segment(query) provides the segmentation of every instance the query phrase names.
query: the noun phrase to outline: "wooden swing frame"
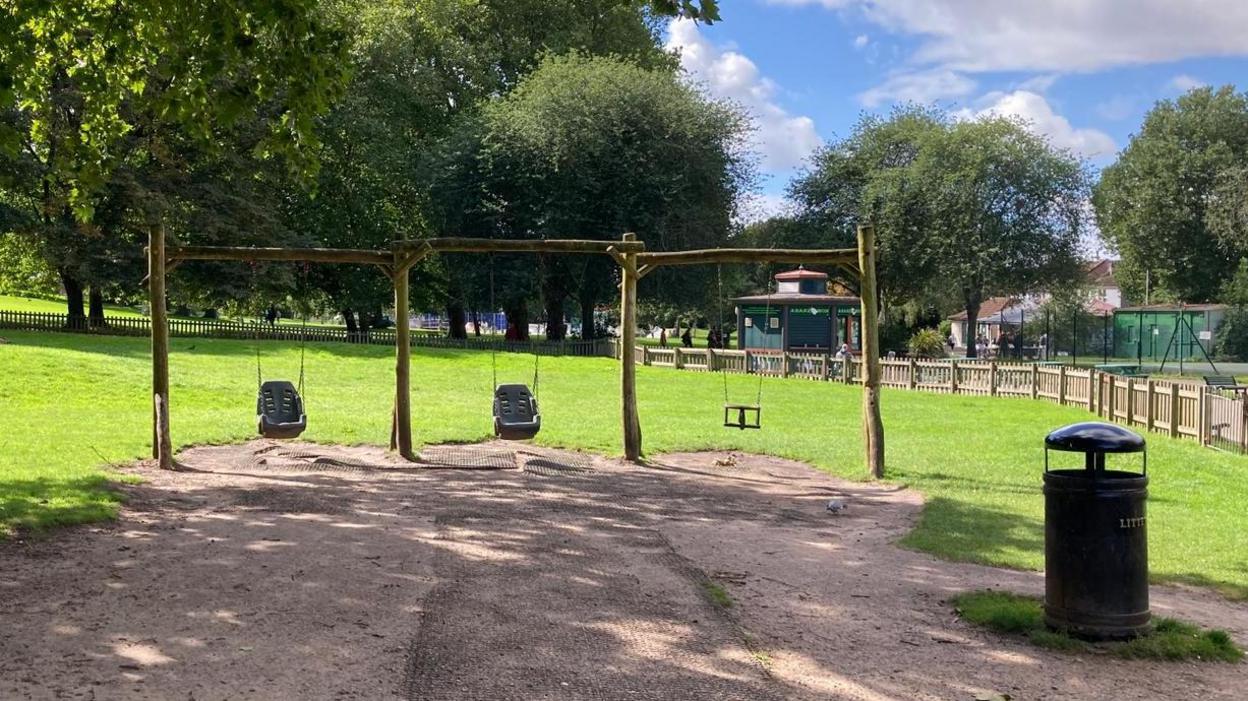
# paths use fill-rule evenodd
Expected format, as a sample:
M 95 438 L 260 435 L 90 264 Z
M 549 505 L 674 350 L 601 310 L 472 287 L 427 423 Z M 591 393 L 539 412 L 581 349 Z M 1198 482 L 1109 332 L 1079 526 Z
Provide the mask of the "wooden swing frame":
M 414 460 L 411 424 L 409 276 L 410 268 L 431 253 L 606 254 L 621 267 L 621 327 L 618 359 L 621 365 L 621 406 L 623 454 L 628 461 L 639 462 L 643 454 L 636 392 L 636 324 L 638 280 L 659 267 L 725 263 L 806 263 L 838 266 L 858 276 L 861 290 L 864 417 L 867 468 L 874 478 L 884 476 L 883 428 L 879 406 L 879 366 L 874 230 L 868 225 L 858 226 L 858 249 L 763 249 L 729 248 L 647 253 L 643 242 L 630 232 L 617 241 L 568 239 L 548 240 L 507 240 L 476 238 L 439 238 L 394 242 L 389 250 L 191 246 L 166 246 L 164 226 L 158 223 L 149 230 L 148 263 L 153 385 L 153 456 L 162 468 L 173 468 L 169 418 L 169 330 L 166 306 L 166 272 L 183 260 L 274 261 L 377 265 L 393 283 L 396 327 L 395 392 L 390 446 L 407 460 Z M 737 406 L 736 410 L 753 409 L 758 424 L 758 407 Z

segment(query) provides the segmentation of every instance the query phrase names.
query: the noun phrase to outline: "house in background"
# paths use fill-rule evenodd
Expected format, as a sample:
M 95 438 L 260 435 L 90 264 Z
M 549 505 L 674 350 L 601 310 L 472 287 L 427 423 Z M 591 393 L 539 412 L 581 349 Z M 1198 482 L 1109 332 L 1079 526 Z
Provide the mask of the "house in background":
M 966 350 L 968 337 L 973 342 L 977 336 L 984 336 L 991 344 L 1006 330 L 1018 331 L 1026 323 L 1033 320 L 1043 313 L 1040 309 L 1050 298 L 1048 292 L 1010 297 L 993 297 L 983 301 L 978 315 L 975 334 L 967 330 L 967 315 L 964 309 L 947 317 L 951 324 L 951 333 L 957 349 Z M 1083 264 L 1085 283 L 1089 289 L 1088 301 L 1084 304 L 1086 313 L 1103 317 L 1111 316 L 1122 304 L 1121 290 L 1114 275 L 1115 260 L 1102 259 Z
M 828 274 L 800 268 L 775 274 L 776 291 L 769 295 L 754 295 L 735 298 L 738 349 L 822 353 L 835 352 L 843 342 L 856 352 L 861 349 L 859 333 L 861 300 L 857 297 L 829 294 Z

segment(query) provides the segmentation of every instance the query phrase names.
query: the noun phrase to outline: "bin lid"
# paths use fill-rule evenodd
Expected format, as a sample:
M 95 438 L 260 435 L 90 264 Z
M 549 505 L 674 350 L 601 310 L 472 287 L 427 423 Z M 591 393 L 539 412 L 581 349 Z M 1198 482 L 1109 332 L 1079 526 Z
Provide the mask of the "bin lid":
M 1145 449 L 1145 439 L 1138 434 L 1115 424 L 1099 422 L 1081 422 L 1056 429 L 1047 435 L 1045 439 L 1046 448 L 1064 451 L 1092 453 L 1123 453 L 1140 452 Z

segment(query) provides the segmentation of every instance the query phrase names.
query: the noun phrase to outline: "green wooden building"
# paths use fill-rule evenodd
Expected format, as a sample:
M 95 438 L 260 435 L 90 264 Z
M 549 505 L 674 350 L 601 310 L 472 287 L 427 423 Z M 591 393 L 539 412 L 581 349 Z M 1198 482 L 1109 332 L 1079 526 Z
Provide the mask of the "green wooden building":
M 735 298 L 737 325 L 737 349 L 822 353 L 834 353 L 843 342 L 856 352 L 860 349 L 860 298 L 828 294 L 828 274 L 800 268 L 775 275 L 776 291 L 769 295 L 754 295 Z
M 1170 360 L 1184 359 L 1199 360 L 1204 358 L 1204 351 L 1213 356 L 1213 338 L 1224 317 L 1227 307 L 1220 304 L 1193 304 L 1189 305 L 1156 304 L 1121 308 L 1114 310 L 1113 355 L 1122 358 L 1137 358 L 1141 360 L 1160 361 L 1168 355 Z M 1181 318 L 1188 324 L 1180 324 Z

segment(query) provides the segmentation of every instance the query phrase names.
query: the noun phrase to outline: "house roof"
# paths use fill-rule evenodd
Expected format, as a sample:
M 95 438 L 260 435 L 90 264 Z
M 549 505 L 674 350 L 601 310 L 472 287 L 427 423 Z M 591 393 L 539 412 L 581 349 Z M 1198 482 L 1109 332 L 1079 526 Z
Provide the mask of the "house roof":
M 854 297 L 819 294 L 783 293 L 785 294 L 757 295 L 744 296 L 733 298 L 733 302 L 756 303 L 769 303 L 776 306 L 808 303 L 831 304 L 858 305 L 861 301 L 859 297 Z
M 773 277 L 778 281 L 789 281 L 809 279 L 816 280 L 825 280 L 829 277 L 826 273 L 807 270 L 800 266 L 798 269 L 778 273 Z
M 1086 279 L 1089 284 L 1100 287 L 1109 288 L 1117 288 L 1118 284 L 1115 277 L 1114 270 L 1116 261 L 1109 259 L 1103 259 L 1090 262 L 1084 264 L 1084 270 Z
M 1183 305 L 1173 304 L 1152 304 L 1150 305 L 1144 305 L 1118 308 L 1116 311 L 1121 312 L 1130 312 L 1134 313 L 1143 312 L 1177 312 L 1181 309 L 1184 311 L 1201 312 L 1206 311 L 1223 311 L 1229 308 L 1224 304 L 1187 304 Z
M 1017 306 L 1022 306 L 1022 299 L 1015 297 L 993 297 L 982 302 L 977 318 L 981 321 L 989 321 L 989 317 L 998 316 L 1003 312 Z M 967 312 L 963 310 L 946 317 L 952 321 L 967 321 Z

